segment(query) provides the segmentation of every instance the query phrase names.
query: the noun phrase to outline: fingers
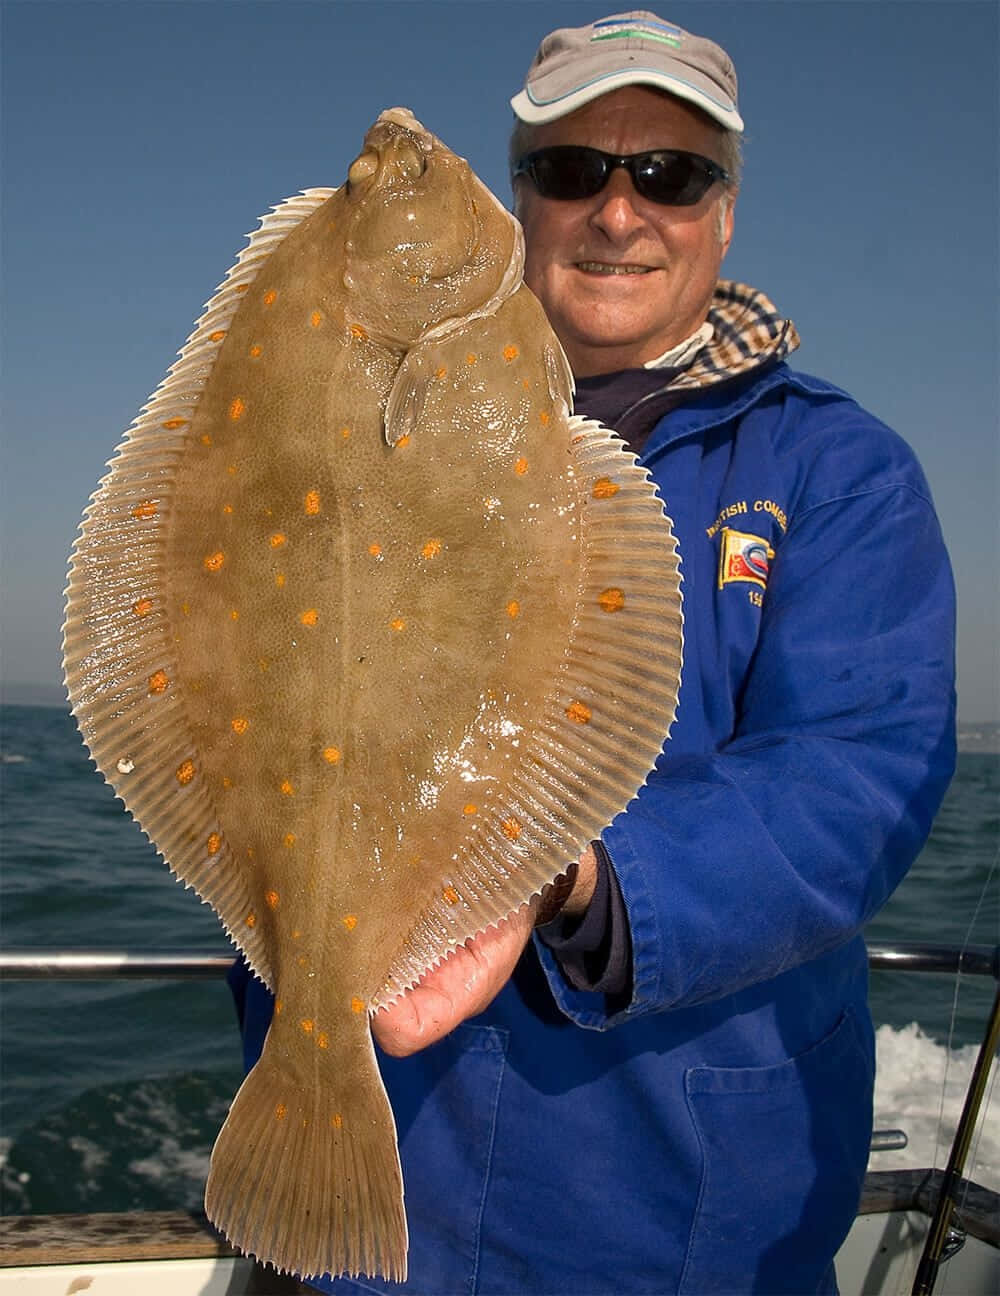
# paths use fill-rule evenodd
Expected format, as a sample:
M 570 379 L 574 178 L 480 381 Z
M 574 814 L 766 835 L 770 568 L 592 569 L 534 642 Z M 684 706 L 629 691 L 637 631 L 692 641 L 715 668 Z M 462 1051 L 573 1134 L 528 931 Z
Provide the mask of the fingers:
M 372 1033 L 382 1049 L 394 1057 L 407 1056 L 438 1041 L 464 1021 L 484 1010 L 508 981 L 532 931 L 536 902 L 520 909 L 495 927 L 490 927 L 455 950 L 440 964 L 425 975 L 418 984 L 389 1006 L 378 1011 L 372 1019 Z

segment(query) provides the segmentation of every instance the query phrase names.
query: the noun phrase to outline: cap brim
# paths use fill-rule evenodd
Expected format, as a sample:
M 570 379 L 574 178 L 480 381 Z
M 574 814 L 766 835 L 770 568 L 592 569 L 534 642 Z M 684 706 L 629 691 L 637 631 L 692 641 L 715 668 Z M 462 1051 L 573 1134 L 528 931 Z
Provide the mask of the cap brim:
M 633 84 L 645 84 L 661 89 L 696 106 L 728 130 L 742 132 L 744 128 L 743 120 L 733 104 L 720 102 L 695 85 L 681 78 L 668 75 L 656 70 L 633 66 L 595 79 L 565 94 L 551 100 L 540 100 L 532 96 L 528 89 L 522 90 L 510 100 L 511 106 L 519 119 L 530 124 L 540 124 L 558 119 L 611 91 Z

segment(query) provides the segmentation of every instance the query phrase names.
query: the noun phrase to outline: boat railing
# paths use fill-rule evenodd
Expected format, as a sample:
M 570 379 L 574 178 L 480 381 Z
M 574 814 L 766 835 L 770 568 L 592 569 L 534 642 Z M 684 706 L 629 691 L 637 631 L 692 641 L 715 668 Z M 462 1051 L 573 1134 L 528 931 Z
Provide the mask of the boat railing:
M 171 980 L 213 979 L 224 976 L 232 965 L 234 954 L 199 951 L 175 951 L 142 952 L 98 949 L 54 950 L 32 947 L 0 950 L 0 980 L 64 979 L 68 980 L 140 979 Z M 920 942 L 874 943 L 868 945 L 869 967 L 874 970 L 918 972 L 990 976 L 1000 981 L 1000 946 L 976 945 L 957 946 Z

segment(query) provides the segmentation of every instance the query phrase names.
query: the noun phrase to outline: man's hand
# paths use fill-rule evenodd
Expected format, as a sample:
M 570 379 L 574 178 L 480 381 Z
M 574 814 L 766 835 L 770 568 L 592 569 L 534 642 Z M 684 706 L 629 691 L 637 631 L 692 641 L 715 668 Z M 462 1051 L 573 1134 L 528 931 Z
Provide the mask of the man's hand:
M 439 1041 L 465 1020 L 485 1010 L 508 981 L 532 933 L 544 893 L 494 927 L 490 927 L 461 946 L 395 1002 L 372 1016 L 373 1037 L 384 1051 L 401 1058 Z M 575 883 L 565 906 L 566 913 L 582 913 L 592 896 L 596 879 L 596 860 L 589 846 L 581 858 Z
M 377 1043 L 390 1055 L 402 1057 L 435 1043 L 468 1018 L 484 1010 L 505 985 L 532 933 L 537 899 L 494 927 L 490 927 L 458 948 L 392 1005 L 377 1012 L 372 1019 L 372 1030 Z

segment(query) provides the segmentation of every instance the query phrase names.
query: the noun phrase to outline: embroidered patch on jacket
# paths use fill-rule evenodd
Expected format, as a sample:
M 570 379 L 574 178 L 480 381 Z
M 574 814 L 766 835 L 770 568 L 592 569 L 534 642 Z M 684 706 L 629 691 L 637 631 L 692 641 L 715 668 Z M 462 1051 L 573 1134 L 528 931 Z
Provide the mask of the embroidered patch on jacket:
M 721 546 L 718 585 L 721 590 L 729 582 L 750 582 L 766 588 L 770 562 L 776 554 L 765 538 L 724 526 L 721 531 Z

